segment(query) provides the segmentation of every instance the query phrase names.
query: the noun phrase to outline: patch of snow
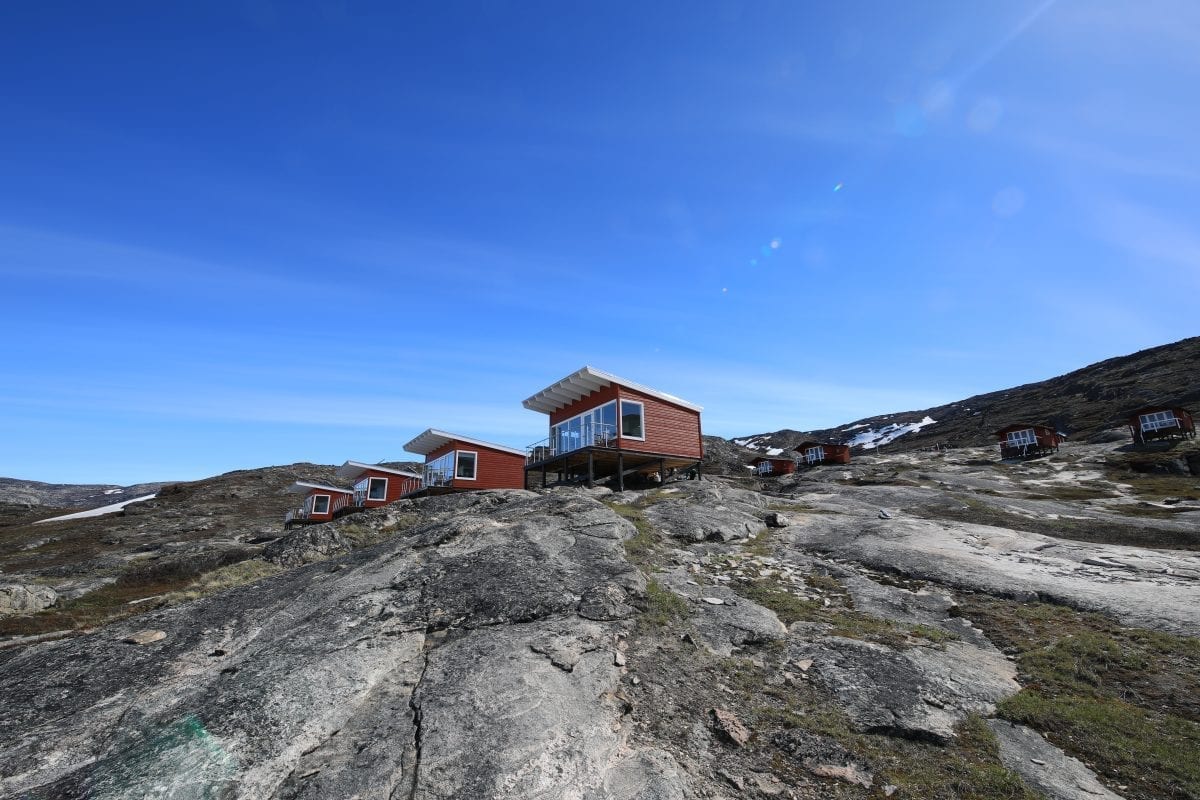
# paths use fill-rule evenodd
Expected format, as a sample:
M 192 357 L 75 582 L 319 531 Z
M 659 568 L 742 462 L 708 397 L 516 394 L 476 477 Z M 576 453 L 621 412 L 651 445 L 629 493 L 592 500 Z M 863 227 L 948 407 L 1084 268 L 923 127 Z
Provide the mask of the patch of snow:
M 924 427 L 937 423 L 932 417 L 926 416 L 920 422 L 908 423 L 890 423 L 877 430 L 872 428 L 856 435 L 846 443 L 852 447 L 860 446 L 864 449 L 873 449 L 888 444 L 903 435 L 919 431 Z
M 781 454 L 785 451 L 781 448 L 768 448 L 765 453 L 769 456 L 776 456 Z
M 856 425 L 850 426 L 844 429 L 844 431 L 850 431 L 854 430 L 868 427 L 867 423 L 861 423 Z
M 37 521 L 35 524 L 101 516 L 106 514 L 113 513 L 124 509 L 127 505 L 152 499 L 156 497 L 156 493 L 127 500 L 117 503 L 88 510 Z
M 114 489 L 106 490 L 102 494 L 108 495 L 119 494 L 124 493 L 125 490 L 121 488 Z

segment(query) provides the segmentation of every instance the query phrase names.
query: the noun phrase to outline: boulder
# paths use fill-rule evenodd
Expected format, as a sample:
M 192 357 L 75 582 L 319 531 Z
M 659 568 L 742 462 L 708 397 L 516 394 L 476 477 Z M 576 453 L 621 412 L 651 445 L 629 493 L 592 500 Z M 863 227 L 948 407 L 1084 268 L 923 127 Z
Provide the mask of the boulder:
M 324 560 L 334 556 L 350 552 L 351 544 L 341 535 L 333 524 L 326 523 L 298 528 L 267 545 L 263 552 L 263 557 L 266 561 L 286 567 L 293 567 Z
M 0 614 L 34 613 L 56 605 L 58 601 L 58 595 L 54 589 L 48 586 L 32 584 L 9 583 L 0 585 Z

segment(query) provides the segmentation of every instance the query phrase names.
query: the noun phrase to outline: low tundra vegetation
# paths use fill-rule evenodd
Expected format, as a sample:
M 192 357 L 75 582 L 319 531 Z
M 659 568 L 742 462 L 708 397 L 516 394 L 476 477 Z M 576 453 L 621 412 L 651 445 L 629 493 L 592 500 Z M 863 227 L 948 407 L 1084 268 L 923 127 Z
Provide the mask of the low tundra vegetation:
M 997 644 L 1016 656 L 1023 691 L 998 705 L 998 715 L 1041 731 L 1050 741 L 1089 765 L 1121 795 L 1132 800 L 1159 798 L 1200 798 L 1200 666 L 1200 640 L 1123 626 L 1105 617 L 1041 603 L 1019 603 L 974 594 L 962 600 L 959 610 Z

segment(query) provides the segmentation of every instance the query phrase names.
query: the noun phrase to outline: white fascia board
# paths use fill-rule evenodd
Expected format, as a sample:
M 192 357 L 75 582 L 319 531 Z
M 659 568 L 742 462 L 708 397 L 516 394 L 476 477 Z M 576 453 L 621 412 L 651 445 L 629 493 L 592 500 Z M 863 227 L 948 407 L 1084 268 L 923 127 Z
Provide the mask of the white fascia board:
M 353 494 L 353 489 L 341 488 L 320 484 L 301 481 L 296 481 L 292 486 L 288 487 L 286 491 L 294 493 L 306 493 L 311 490 L 316 490 L 329 491 L 344 494 Z
M 403 446 L 405 451 L 425 456 L 437 449 L 455 441 L 516 455 L 525 456 L 524 450 L 514 448 L 436 429 L 428 429 Z
M 688 402 L 680 398 L 593 368 L 586 366 L 526 399 L 522 404 L 525 408 L 544 413 L 551 413 L 570 404 L 605 386 L 616 384 L 698 413 L 702 412 L 703 407 Z
M 418 478 L 422 477 L 415 473 L 407 471 L 384 467 L 378 465 L 352 461 L 347 461 L 337 470 L 336 474 L 338 478 L 348 479 L 356 477 L 369 470 L 408 477 Z

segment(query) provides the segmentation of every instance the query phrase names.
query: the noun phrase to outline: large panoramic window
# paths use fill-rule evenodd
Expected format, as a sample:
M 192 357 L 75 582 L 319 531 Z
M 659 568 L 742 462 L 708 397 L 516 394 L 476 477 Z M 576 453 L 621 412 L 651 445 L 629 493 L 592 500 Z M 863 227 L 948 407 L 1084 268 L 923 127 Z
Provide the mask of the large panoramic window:
M 330 499 L 330 495 L 316 495 L 312 497 L 312 513 L 317 514 L 327 514 L 329 511 Z
M 425 486 L 447 486 L 451 484 L 454 476 L 455 451 L 451 451 L 425 464 Z
M 771 461 L 764 461 L 759 463 L 758 468 L 759 474 L 770 474 L 773 470 L 773 465 Z
M 818 446 L 816 447 L 811 447 L 805 450 L 805 459 L 807 463 L 812 464 L 823 460 L 824 456 L 823 447 Z
M 1034 429 L 1025 429 L 1018 431 L 1012 431 L 1007 434 L 1007 445 L 1011 447 L 1034 446 L 1038 443 Z
M 617 435 L 616 422 L 616 401 L 611 401 L 551 426 L 550 444 L 555 454 L 567 453 L 583 447 L 595 446 L 602 447 L 611 447 Z
M 457 464 L 455 473 L 455 477 L 465 479 L 474 480 L 476 476 L 477 453 L 472 451 L 457 451 Z
M 1167 410 L 1139 416 L 1142 431 L 1149 431 L 1175 427 L 1177 426 L 1177 421 L 1172 411 Z
M 626 400 L 621 400 L 621 437 L 640 439 L 645 439 L 644 424 L 644 406 L 641 402 Z

